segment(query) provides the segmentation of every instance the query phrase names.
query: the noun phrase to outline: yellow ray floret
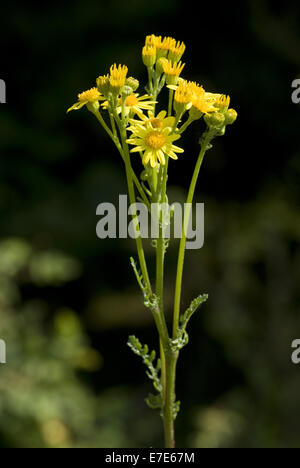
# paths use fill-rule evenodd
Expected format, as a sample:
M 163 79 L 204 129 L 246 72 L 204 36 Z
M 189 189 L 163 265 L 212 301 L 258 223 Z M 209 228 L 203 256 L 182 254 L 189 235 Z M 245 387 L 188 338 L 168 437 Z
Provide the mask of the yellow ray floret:
M 94 87 L 90 89 L 78 94 L 78 102 L 76 103 L 67 110 L 68 113 L 72 110 L 77 110 L 90 103 L 92 104 L 104 99 L 96 87 Z
M 126 97 L 120 97 L 118 100 L 118 104 L 116 109 L 118 114 L 122 112 L 122 100 L 125 99 L 125 106 L 124 111 L 126 116 L 129 115 L 133 116 L 135 114 L 141 116 L 144 110 L 151 110 L 156 101 L 152 100 L 150 96 L 146 94 L 142 96 L 139 96 L 139 93 L 133 93 Z M 108 101 L 106 101 L 101 105 L 105 108 L 108 108 Z
M 215 102 L 217 106 L 221 109 L 222 109 L 226 108 L 227 110 L 230 104 L 230 96 L 222 95 L 218 97 Z
M 215 112 L 216 110 L 213 103 L 206 99 L 205 93 L 204 91 L 203 95 L 200 95 L 193 100 L 193 109 L 197 111 L 202 114 L 206 114 L 208 113 Z
M 165 111 L 158 112 L 160 113 L 156 115 L 152 111 L 148 111 L 148 116 L 142 114 L 139 116 L 141 120 L 130 119 L 129 122 L 133 125 L 127 129 L 134 132 L 134 126 L 138 125 L 142 126 L 151 127 L 154 129 L 163 129 L 167 127 L 171 129 L 173 128 L 175 121 L 175 117 L 170 116 L 166 118 L 167 112 Z
M 145 166 L 149 164 L 153 168 L 160 164 L 165 165 L 166 159 L 166 155 L 173 159 L 178 159 L 176 153 L 181 153 L 185 151 L 172 143 L 181 137 L 179 134 L 171 134 L 171 130 L 169 127 L 161 128 L 154 128 L 151 126 L 136 125 L 131 127 L 132 135 L 126 142 L 135 146 L 130 152 L 139 152 L 143 153 L 142 162 Z

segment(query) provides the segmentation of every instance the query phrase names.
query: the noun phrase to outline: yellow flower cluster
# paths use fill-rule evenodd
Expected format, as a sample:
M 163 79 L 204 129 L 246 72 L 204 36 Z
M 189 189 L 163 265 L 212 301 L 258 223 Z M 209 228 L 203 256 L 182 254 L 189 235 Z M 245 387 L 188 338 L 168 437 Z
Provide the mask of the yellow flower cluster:
M 140 96 L 136 91 L 139 85 L 139 81 L 132 77 L 127 77 L 128 71 L 128 66 L 114 63 L 110 68 L 108 74 L 99 76 L 96 81 L 97 86 L 78 94 L 78 100 L 68 111 L 79 109 L 86 105 L 91 112 L 95 113 L 99 121 L 107 128 L 104 119 L 99 111 L 100 101 L 104 101 L 100 107 L 109 110 L 112 130 L 116 135 L 116 122 L 118 127 L 122 126 L 133 134 L 126 142 L 135 146 L 130 152 L 140 152 L 142 157 L 142 163 L 153 168 L 159 165 L 164 165 L 168 157 L 177 159 L 176 153 L 182 153 L 183 149 L 172 144 L 177 140 L 190 123 L 203 117 L 207 125 L 216 136 L 224 134 L 226 126 L 233 123 L 237 117 L 235 109 L 229 109 L 230 103 L 230 97 L 226 95 L 206 92 L 204 88 L 195 82 L 186 80 L 180 77 L 185 64 L 180 61 L 185 49 L 185 44 L 170 37 L 157 36 L 153 34 L 146 36 L 141 58 L 148 69 L 149 84 L 147 94 Z M 156 115 L 155 110 L 158 95 L 165 83 L 170 90 L 169 99 L 169 112 L 161 111 Z M 186 111 L 190 111 L 188 119 L 178 128 Z M 172 101 L 176 115 L 172 117 Z M 138 116 L 138 120 L 133 120 L 134 116 Z M 144 115 L 147 110 L 148 116 Z M 131 125 L 127 128 L 129 121 Z
M 197 83 L 181 79 L 177 87 L 170 86 L 171 89 L 175 89 L 174 102 L 175 111 L 179 114 L 183 114 L 185 111 L 190 110 L 190 117 L 194 120 L 201 118 L 203 114 L 208 114 L 220 111 L 227 111 L 230 104 L 230 97 L 225 95 L 210 93 L 206 92 L 204 88 Z
M 154 34 L 146 36 L 145 46 L 150 46 L 156 49 L 156 59 L 159 59 L 161 57 L 165 57 L 177 63 L 181 58 L 185 50 L 185 45 L 183 42 L 177 41 L 174 38 L 168 37 L 155 36 Z
M 185 50 L 185 44 L 170 37 L 164 37 L 152 35 L 146 36 L 145 44 L 142 50 L 142 57 L 144 65 L 148 68 L 152 67 L 157 63 L 157 68 L 166 74 L 167 84 L 172 84 L 174 85 L 178 83 L 178 78 L 184 66 L 180 61 L 181 58 Z

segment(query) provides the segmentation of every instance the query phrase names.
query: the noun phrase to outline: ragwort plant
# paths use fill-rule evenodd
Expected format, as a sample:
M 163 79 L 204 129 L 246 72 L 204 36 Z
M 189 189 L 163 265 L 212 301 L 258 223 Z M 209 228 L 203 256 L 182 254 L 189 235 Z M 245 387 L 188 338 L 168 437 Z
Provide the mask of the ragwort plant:
M 159 337 L 160 356 L 157 360 L 155 351 L 150 352 L 147 345 L 142 345 L 136 337 L 130 335 L 128 344 L 135 354 L 141 357 L 147 368 L 147 375 L 152 380 L 155 392 L 148 397 L 146 401 L 150 407 L 160 410 L 163 421 L 166 448 L 175 447 L 174 422 L 181 404 L 175 398 L 176 367 L 180 350 L 188 343 L 187 325 L 193 314 L 209 298 L 205 293 L 192 301 L 188 309 L 182 314 L 180 308 L 183 271 L 187 235 L 186 228 L 189 224 L 193 199 L 199 173 L 205 154 L 212 146 L 213 139 L 225 134 L 226 126 L 232 124 L 237 118 L 236 110 L 229 108 L 231 98 L 223 94 L 209 93 L 198 83 L 185 80 L 180 76 L 184 67 L 181 58 L 185 50 L 185 44 L 169 37 L 156 36 L 152 34 L 146 37 L 145 44 L 142 50 L 142 59 L 148 73 L 148 83 L 145 89 L 147 94 L 141 96 L 137 91 L 139 87 L 139 80 L 128 76 L 128 69 L 126 65 L 112 65 L 107 75 L 98 76 L 96 86 L 78 95 L 78 101 L 68 111 L 80 109 L 85 106 L 98 120 L 115 145 L 124 163 L 130 203 L 133 208 L 132 219 L 135 226 L 135 236 L 138 260 L 138 265 L 132 257 L 131 263 L 143 296 L 145 305 L 152 313 Z M 170 211 L 163 209 L 168 200 L 167 195 L 168 167 L 185 151 L 174 143 L 179 140 L 186 129 L 193 123 L 197 125 L 203 117 L 206 127 L 199 140 L 200 149 L 192 176 L 182 223 L 182 230 L 179 248 L 174 298 L 173 322 L 172 331 L 167 326 L 164 310 L 164 266 L 169 240 L 166 236 L 166 231 L 170 221 Z M 157 215 L 159 230 L 158 237 L 152 242 L 156 252 L 156 277 L 154 285 L 150 282 L 136 206 L 137 201 L 143 202 L 149 211 L 153 203 L 160 208 Z M 167 88 L 169 97 L 167 110 L 158 110 L 158 97 L 163 88 Z M 143 170 L 138 178 L 132 167 L 132 158 L 140 157 Z

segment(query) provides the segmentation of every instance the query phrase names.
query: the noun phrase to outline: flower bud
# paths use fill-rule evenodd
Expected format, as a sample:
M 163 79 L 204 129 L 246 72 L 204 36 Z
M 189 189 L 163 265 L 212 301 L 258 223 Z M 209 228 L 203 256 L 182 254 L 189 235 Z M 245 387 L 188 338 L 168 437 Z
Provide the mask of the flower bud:
M 158 59 L 156 63 L 156 71 L 158 75 L 160 75 L 164 73 L 164 70 L 163 65 L 169 62 L 168 61 L 166 58 L 162 57 Z
M 189 117 L 193 120 L 198 120 L 203 116 L 203 112 L 202 112 L 199 110 L 194 106 L 192 106 L 189 112 Z
M 133 77 L 128 77 L 125 82 L 125 86 L 126 85 L 131 87 L 133 92 L 137 90 L 139 86 L 139 81 Z
M 225 119 L 226 125 L 230 125 L 234 123 L 236 120 L 238 115 L 236 111 L 233 109 L 228 109 L 225 114 Z
M 110 82 L 109 75 L 104 75 L 106 76 L 99 76 L 96 80 L 97 85 L 99 92 L 103 94 L 105 96 L 107 96 L 108 93 L 110 88 Z
M 225 115 L 219 112 L 213 112 L 213 113 L 205 115 L 204 119 L 208 127 L 213 127 L 220 128 L 224 126 L 225 124 Z
M 99 103 L 99 101 L 96 101 L 92 102 L 88 102 L 86 105 L 87 109 L 91 112 L 94 113 L 98 111 L 100 106 Z
M 126 85 L 122 87 L 121 94 L 125 97 L 130 96 L 133 92 L 133 90 L 131 86 Z

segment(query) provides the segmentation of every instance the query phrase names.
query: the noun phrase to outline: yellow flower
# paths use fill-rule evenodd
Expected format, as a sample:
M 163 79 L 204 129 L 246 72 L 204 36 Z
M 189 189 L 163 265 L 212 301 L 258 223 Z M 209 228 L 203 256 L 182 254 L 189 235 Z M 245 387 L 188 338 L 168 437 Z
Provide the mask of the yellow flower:
M 197 119 L 201 118 L 203 114 L 205 114 L 216 111 L 216 108 L 214 106 L 215 102 L 210 97 L 210 93 L 206 93 L 203 87 L 194 82 L 190 82 L 190 87 L 192 94 L 192 107 L 190 111 L 190 116 L 196 120 Z
M 176 153 L 182 153 L 185 151 L 172 143 L 181 137 L 179 134 L 170 134 L 171 130 L 170 127 L 160 128 L 155 128 L 151 125 L 147 126 L 139 125 L 131 126 L 132 135 L 126 142 L 135 146 L 130 152 L 143 152 L 142 161 L 143 165 L 147 165 L 150 164 L 152 168 L 156 167 L 159 164 L 165 165 L 165 157 L 166 155 L 174 159 L 178 159 Z
M 157 58 L 164 57 L 166 57 L 169 51 L 170 50 L 176 48 L 176 40 L 170 37 L 166 37 L 162 38 L 161 36 L 155 36 L 154 34 L 147 36 L 146 35 L 145 45 L 148 46 L 152 46 L 156 47 Z
M 166 117 L 167 113 L 166 111 L 161 111 L 156 117 L 153 112 L 154 111 L 148 111 L 148 117 L 142 113 L 139 117 L 142 119 L 140 120 L 130 119 L 130 123 L 132 124 L 132 127 L 129 127 L 128 130 L 132 130 L 135 125 L 145 126 L 147 127 L 151 127 L 154 129 L 163 129 L 167 127 L 171 128 L 172 129 L 175 121 L 175 117 L 169 116 L 171 117 Z
M 81 108 L 86 105 L 89 107 L 96 109 L 99 108 L 99 100 L 102 100 L 103 98 L 100 93 L 96 87 L 94 87 L 79 94 L 78 95 L 78 102 L 76 103 L 67 110 L 68 113 L 72 110 L 77 110 Z
M 184 52 L 186 47 L 184 43 L 179 41 L 178 40 L 177 44 L 173 45 L 171 43 L 168 55 L 168 59 L 172 61 L 178 62 L 181 58 Z
M 178 78 L 182 71 L 185 65 L 180 62 L 178 63 L 172 63 L 170 60 L 162 59 L 162 67 L 164 72 L 166 76 L 166 79 L 167 85 L 176 85 L 178 82 Z
M 170 50 L 176 46 L 176 40 L 170 37 L 165 37 L 162 39 L 160 35 L 156 40 L 157 58 L 162 57 L 166 57 L 169 51 Z
M 212 103 L 206 100 L 205 93 L 201 96 L 199 96 L 194 100 L 193 101 L 193 105 L 190 111 L 190 115 L 194 117 L 195 118 L 199 118 L 204 114 L 210 113 L 216 111 L 216 109 Z
M 151 35 L 146 36 L 145 43 L 146 47 L 147 45 L 150 46 L 154 46 L 156 47 L 157 40 L 157 36 L 156 36 L 153 34 Z
M 125 115 L 132 115 L 137 114 L 141 116 L 144 110 L 151 110 L 156 101 L 150 100 L 146 100 L 151 97 L 147 94 L 140 97 L 138 93 L 133 93 L 126 97 L 120 97 L 118 101 L 118 105 L 116 109 L 117 113 L 121 113 L 122 109 L 122 99 L 125 99 Z M 108 106 L 108 101 L 106 101 L 101 105 L 105 108 L 109 107 Z
M 216 106 L 221 110 L 227 110 L 230 104 L 230 96 L 222 95 L 218 97 L 215 102 Z
M 227 110 L 230 104 L 230 96 L 227 96 L 223 94 L 215 93 L 206 93 L 206 99 L 211 102 L 214 103 L 215 107 L 216 107 L 221 110 Z
M 116 93 L 119 93 L 120 89 L 124 86 L 128 70 L 127 66 L 123 65 L 124 66 L 120 65 L 117 67 L 116 63 L 110 67 L 110 82 L 111 90 Z
M 176 112 L 181 113 L 185 112 L 187 110 L 192 106 L 192 102 L 195 90 L 191 83 L 185 80 L 180 80 L 179 83 L 178 87 L 176 89 L 174 97 L 174 107 L 176 111 Z
M 146 67 L 150 67 L 154 65 L 156 61 L 156 47 L 153 45 L 145 45 L 142 50 L 142 56 L 143 62 Z

